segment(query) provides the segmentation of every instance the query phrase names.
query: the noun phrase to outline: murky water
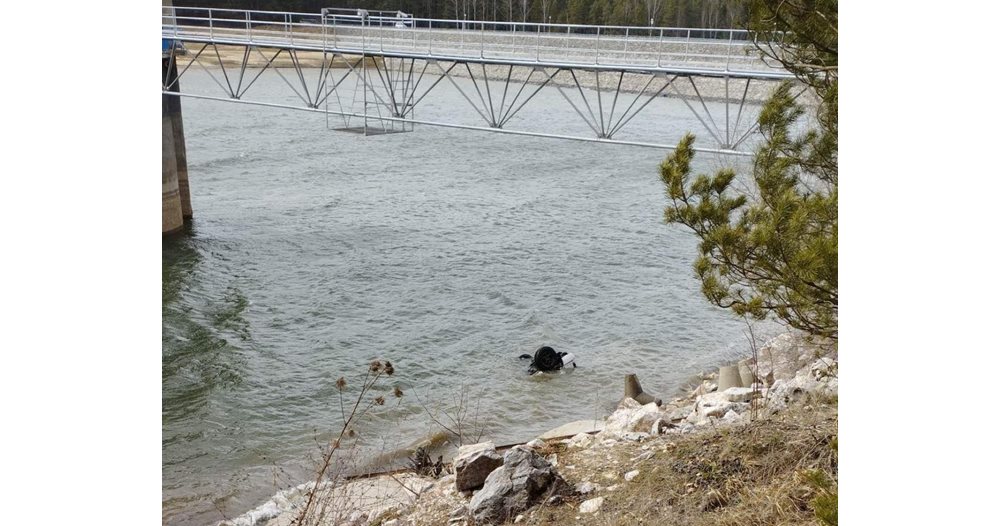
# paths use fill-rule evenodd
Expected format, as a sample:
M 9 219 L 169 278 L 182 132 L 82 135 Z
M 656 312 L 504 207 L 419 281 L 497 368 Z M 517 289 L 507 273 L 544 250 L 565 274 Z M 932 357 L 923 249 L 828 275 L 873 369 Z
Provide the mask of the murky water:
M 685 230 L 661 222 L 665 199 L 657 170 L 663 151 L 422 127 L 411 133 L 372 137 L 327 130 L 323 115 L 184 98 L 183 105 L 195 221 L 188 236 L 163 241 L 162 435 L 164 524 L 207 524 L 242 513 L 283 487 L 306 480 L 311 456 L 341 423 L 336 379 L 346 376 L 353 396 L 370 359 L 391 359 L 397 372 L 384 386 L 400 386 L 407 394 L 357 426 L 366 455 L 395 448 L 439 430 L 423 407 L 447 409 L 465 390 L 476 403 L 488 437 L 500 444 L 522 440 L 567 421 L 603 416 L 621 396 L 624 374 L 637 371 L 646 390 L 669 397 L 690 376 L 730 356 L 743 337 L 740 322 L 705 302 L 691 268 L 696 242 Z M 659 101 L 628 126 L 642 139 L 672 140 L 701 125 L 675 101 Z M 579 368 L 569 374 L 529 379 L 518 356 L 545 344 L 577 354 Z M 522 111 L 543 113 L 551 131 L 583 134 L 587 129 L 556 92 L 545 90 Z M 420 119 L 476 118 L 459 94 L 444 92 L 418 109 Z M 294 98 L 280 78 L 264 76 L 253 88 L 258 95 Z M 218 86 L 201 70 L 186 74 L 184 90 L 209 92 Z M 697 161 L 705 171 L 727 162 L 706 155 Z M 675 119 L 663 118 L 664 106 L 671 105 Z

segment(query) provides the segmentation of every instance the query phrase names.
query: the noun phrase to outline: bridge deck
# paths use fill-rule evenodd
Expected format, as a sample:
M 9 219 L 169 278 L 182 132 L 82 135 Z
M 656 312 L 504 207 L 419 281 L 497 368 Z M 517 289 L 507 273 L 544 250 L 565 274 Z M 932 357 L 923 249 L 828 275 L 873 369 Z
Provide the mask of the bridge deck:
M 445 20 L 344 14 L 325 11 L 321 14 L 194 8 L 164 8 L 162 29 L 163 37 L 181 41 L 263 47 L 346 54 L 510 65 L 669 74 L 688 76 L 743 78 L 764 80 L 791 78 L 790 73 L 762 59 L 746 32 L 738 30 L 704 30 L 671 28 L 592 26 Z

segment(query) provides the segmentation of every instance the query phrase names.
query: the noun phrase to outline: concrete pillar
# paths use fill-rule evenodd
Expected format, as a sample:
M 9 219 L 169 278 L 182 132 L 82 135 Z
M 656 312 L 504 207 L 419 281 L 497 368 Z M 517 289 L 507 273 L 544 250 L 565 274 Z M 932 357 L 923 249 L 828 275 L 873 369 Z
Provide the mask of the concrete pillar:
M 183 229 L 184 221 L 183 210 L 179 185 L 176 144 L 177 134 L 173 125 L 174 120 L 171 114 L 169 100 L 176 97 L 162 94 L 162 235 L 172 234 Z M 163 60 L 164 79 L 172 67 L 171 60 L 165 56 Z M 183 142 L 183 133 L 179 139 Z
M 181 98 L 177 96 L 165 96 L 165 102 L 168 113 L 172 121 L 174 150 L 176 159 L 178 181 L 183 215 L 185 219 L 190 219 L 193 214 L 191 205 L 190 190 L 186 158 L 186 152 L 181 105 Z M 181 90 L 177 76 L 177 66 L 175 61 L 171 62 L 167 58 L 164 73 L 165 82 L 170 86 L 169 91 L 177 93 Z

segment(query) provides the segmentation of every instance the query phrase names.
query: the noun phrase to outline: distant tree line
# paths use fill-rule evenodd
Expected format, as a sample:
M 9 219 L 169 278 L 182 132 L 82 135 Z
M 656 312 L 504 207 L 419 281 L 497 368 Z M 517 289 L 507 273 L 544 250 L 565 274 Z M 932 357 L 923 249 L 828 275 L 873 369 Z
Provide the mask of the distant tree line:
M 474 20 L 565 23 L 576 24 L 645 26 L 651 25 L 672 27 L 717 28 L 738 28 L 744 26 L 745 16 L 740 0 L 437 0 L 188 0 L 174 0 L 174 6 L 202 7 L 319 13 L 322 8 L 364 8 L 370 10 L 401 11 L 419 18 L 469 19 Z

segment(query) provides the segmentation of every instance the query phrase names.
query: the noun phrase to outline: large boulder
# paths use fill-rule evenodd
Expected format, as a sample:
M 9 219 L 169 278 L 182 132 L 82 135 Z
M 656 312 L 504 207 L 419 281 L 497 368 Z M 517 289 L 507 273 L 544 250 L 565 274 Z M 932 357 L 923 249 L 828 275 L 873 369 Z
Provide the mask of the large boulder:
M 475 493 L 468 508 L 479 523 L 495 524 L 507 521 L 541 501 L 551 493 L 556 493 L 564 489 L 565 483 L 549 462 L 529 448 L 517 446 L 506 452 L 503 459 L 503 465 L 489 474 L 482 489 Z
M 491 441 L 461 446 L 453 462 L 455 473 L 455 486 L 458 491 L 469 491 L 482 487 L 489 474 L 503 464 L 503 458 L 496 450 L 495 446 Z

